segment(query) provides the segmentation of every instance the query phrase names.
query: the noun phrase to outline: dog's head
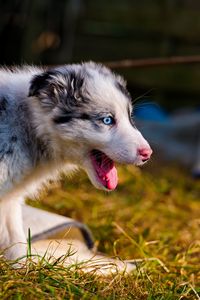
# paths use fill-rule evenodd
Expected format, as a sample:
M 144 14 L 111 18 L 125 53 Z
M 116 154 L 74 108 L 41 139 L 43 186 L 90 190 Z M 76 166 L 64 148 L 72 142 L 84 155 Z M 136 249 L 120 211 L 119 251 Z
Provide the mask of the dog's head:
M 114 74 L 108 69 L 102 65 L 91 63 L 84 63 L 80 65 L 68 65 L 50 70 L 35 76 L 31 82 L 29 95 L 34 98 L 33 100 L 37 107 L 37 111 L 42 119 L 44 128 L 48 129 L 56 137 L 56 141 L 63 147 L 63 155 L 65 159 L 75 163 L 84 168 L 93 184 L 98 188 L 109 190 L 113 190 L 117 185 L 117 173 L 114 162 L 142 165 L 150 158 L 152 151 L 149 145 L 135 126 L 132 116 L 133 109 L 130 95 L 127 91 L 125 81 L 119 76 Z

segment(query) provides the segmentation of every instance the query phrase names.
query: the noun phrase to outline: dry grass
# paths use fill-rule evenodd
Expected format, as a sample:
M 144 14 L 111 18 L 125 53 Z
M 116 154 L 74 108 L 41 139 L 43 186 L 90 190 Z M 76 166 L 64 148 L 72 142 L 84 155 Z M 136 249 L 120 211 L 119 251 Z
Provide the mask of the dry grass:
M 120 184 L 116 192 L 108 194 L 94 189 L 84 174 L 73 179 L 60 181 L 60 187 L 55 187 L 44 196 L 42 202 L 31 202 L 33 205 L 68 216 L 75 218 L 87 224 L 91 229 L 95 237 L 99 250 L 113 256 L 117 255 L 124 259 L 147 258 L 154 257 L 158 260 L 146 260 L 136 272 L 128 276 L 117 274 L 109 278 L 105 277 L 100 278 L 92 274 L 84 274 L 79 265 L 73 271 L 69 268 L 64 268 L 58 263 L 53 265 L 42 261 L 37 264 L 29 262 L 26 269 L 14 269 L 6 262 L 1 259 L 0 276 L 0 299 L 149 299 L 161 299 L 165 300 L 178 299 L 200 299 L 200 217 L 199 212 L 200 190 L 200 182 L 192 179 L 184 171 L 177 167 L 164 167 L 156 172 L 156 165 L 141 170 L 130 167 L 119 167 Z

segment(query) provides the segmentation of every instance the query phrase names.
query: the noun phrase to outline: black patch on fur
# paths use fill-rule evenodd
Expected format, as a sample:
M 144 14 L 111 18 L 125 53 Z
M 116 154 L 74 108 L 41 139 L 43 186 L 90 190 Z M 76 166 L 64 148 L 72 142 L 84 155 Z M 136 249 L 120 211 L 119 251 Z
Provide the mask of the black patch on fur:
M 120 90 L 122 94 L 124 94 L 130 101 L 131 99 L 131 98 L 130 94 L 126 88 L 126 87 L 121 84 L 120 82 L 116 81 L 115 82 L 115 86 L 116 86 L 118 90 Z
M 3 113 L 1 112 L 6 111 L 7 105 L 8 103 L 6 98 L 4 97 L 0 99 L 0 113 Z
M 10 141 L 14 143 L 15 142 L 17 141 L 17 136 L 12 136 L 10 139 Z
M 14 151 L 13 150 L 11 147 L 5 152 L 5 154 L 10 155 L 12 155 Z
M 91 118 L 88 114 L 84 113 L 69 113 L 67 114 L 55 117 L 53 121 L 57 124 L 60 124 L 67 123 L 73 120 L 73 119 L 88 120 L 92 120 L 92 116 Z
M 37 158 L 39 159 L 43 157 L 43 158 L 50 159 L 51 157 L 51 152 L 48 145 L 50 142 L 51 141 L 47 139 L 46 141 L 42 141 L 41 139 L 37 138 L 37 142 L 36 140 L 37 146 Z
M 40 91 L 47 87 L 47 86 L 52 75 L 56 75 L 57 72 L 55 71 L 56 72 L 51 71 L 47 71 L 39 75 L 34 76 L 32 80 L 31 81 L 30 85 L 29 94 L 28 96 L 38 96 L 40 93 Z
M 3 142 L 2 146 L 1 144 L 0 155 L 0 160 L 2 160 L 5 156 L 6 155 L 12 155 L 14 152 L 14 150 L 9 143 Z
M 76 71 L 70 71 L 69 74 L 69 92 L 71 89 L 71 94 L 73 95 L 75 91 L 80 91 L 81 87 L 82 87 L 83 83 L 84 80 L 82 76 L 79 76 L 81 75 L 74 72 Z M 72 89 L 71 85 L 70 84 L 72 81 L 73 83 L 74 88 Z
M 68 115 L 63 115 L 65 116 L 61 116 L 55 117 L 53 121 L 55 122 L 53 123 L 60 124 L 67 123 L 71 121 L 72 120 L 72 116 Z
M 85 120 L 90 120 L 93 118 L 91 117 L 87 114 L 85 113 L 83 113 L 80 115 L 80 119 Z

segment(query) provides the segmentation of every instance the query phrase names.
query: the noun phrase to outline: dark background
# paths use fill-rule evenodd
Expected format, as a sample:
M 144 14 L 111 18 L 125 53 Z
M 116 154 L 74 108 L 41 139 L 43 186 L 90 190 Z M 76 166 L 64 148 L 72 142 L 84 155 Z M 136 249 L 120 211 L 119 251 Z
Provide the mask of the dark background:
M 53 65 L 90 60 L 102 62 L 125 59 L 135 59 L 184 55 L 195 55 L 200 54 L 200 1 L 185 0 L 108 0 L 14 0 L 0 1 L 0 64 L 4 65 L 23 64 L 23 63 Z M 197 108 L 200 104 L 200 69 L 198 64 L 187 65 L 165 66 L 146 68 L 124 68 L 117 71 L 124 75 L 128 82 L 128 86 L 133 98 L 146 93 L 145 99 L 156 101 L 169 111 L 178 108 L 192 106 Z

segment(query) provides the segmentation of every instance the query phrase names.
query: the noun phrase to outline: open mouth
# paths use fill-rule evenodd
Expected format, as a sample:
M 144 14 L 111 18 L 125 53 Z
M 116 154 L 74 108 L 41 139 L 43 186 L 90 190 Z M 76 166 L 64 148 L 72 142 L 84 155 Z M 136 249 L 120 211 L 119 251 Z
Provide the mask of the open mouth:
M 98 150 L 92 150 L 90 153 L 90 157 L 94 168 L 96 173 L 96 177 L 100 184 L 101 183 L 106 189 L 110 190 L 114 190 L 116 188 L 118 181 L 117 171 L 114 165 L 114 163 L 107 155 L 102 152 Z

